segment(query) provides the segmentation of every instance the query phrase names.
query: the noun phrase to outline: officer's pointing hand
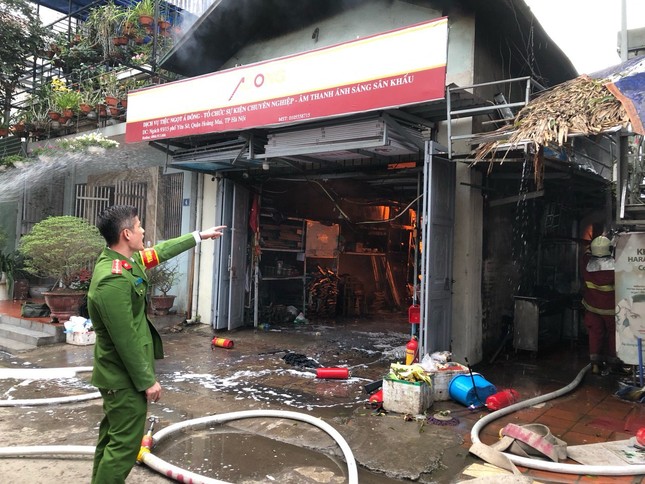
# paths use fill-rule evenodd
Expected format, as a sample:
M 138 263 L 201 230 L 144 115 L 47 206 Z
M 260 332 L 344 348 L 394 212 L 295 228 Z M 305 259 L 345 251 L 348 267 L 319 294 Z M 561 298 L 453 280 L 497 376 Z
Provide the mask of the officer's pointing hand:
M 200 232 L 200 237 L 202 240 L 209 239 L 216 239 L 222 236 L 223 232 L 226 227 L 227 226 L 216 226 L 211 228 L 204 231 Z

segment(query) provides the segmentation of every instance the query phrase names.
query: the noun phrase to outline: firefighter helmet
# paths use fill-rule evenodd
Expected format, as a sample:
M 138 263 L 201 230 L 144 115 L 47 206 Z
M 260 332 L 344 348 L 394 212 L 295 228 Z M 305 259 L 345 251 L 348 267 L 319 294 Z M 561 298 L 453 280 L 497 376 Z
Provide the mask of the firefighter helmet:
M 611 255 L 611 241 L 607 237 L 603 236 L 598 236 L 591 241 L 591 252 L 593 256 L 598 257 L 603 257 Z

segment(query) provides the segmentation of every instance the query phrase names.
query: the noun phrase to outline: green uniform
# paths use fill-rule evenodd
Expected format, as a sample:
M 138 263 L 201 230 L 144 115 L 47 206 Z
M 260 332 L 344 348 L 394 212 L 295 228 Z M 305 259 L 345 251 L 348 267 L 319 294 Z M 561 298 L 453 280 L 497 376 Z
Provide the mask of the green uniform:
M 160 335 L 147 318 L 146 300 L 148 282 L 145 270 L 169 259 L 195 246 L 197 241 L 192 233 L 160 243 L 156 247 L 136 253 L 130 260 L 108 248 L 104 249 L 96 264 L 88 293 L 88 310 L 96 335 L 92 382 L 103 394 L 103 408 L 105 415 L 100 425 L 91 483 L 99 484 L 124 482 L 136 460 L 145 429 L 147 406 L 145 390 L 153 386 L 156 380 L 153 360 L 163 358 L 163 349 Z

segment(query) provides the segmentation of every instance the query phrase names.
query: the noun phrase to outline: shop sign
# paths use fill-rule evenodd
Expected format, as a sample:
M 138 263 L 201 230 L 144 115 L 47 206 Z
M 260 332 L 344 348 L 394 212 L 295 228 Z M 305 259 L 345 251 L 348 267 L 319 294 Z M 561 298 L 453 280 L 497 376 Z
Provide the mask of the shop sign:
M 126 143 L 220 132 L 235 131 L 257 127 L 288 125 L 311 120 L 409 105 L 444 98 L 447 52 L 448 20 L 444 17 L 403 28 L 308 52 L 230 69 L 132 92 L 128 96 Z
M 639 232 L 632 233 L 622 233 L 617 236 L 616 249 L 615 274 L 616 322 L 616 337 L 617 355 L 625 364 L 639 365 L 638 344 L 638 338 L 645 339 L 645 233 Z

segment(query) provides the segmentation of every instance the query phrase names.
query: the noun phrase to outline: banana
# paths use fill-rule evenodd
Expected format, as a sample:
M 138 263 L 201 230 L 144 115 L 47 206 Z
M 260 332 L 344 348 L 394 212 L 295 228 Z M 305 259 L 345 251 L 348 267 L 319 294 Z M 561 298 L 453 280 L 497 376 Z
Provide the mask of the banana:
M 417 364 L 407 365 L 392 363 L 390 369 L 390 373 L 388 374 L 388 378 L 413 382 L 419 382 L 421 381 L 427 383 L 428 385 L 432 385 L 432 377 L 424 370 L 422 366 Z

